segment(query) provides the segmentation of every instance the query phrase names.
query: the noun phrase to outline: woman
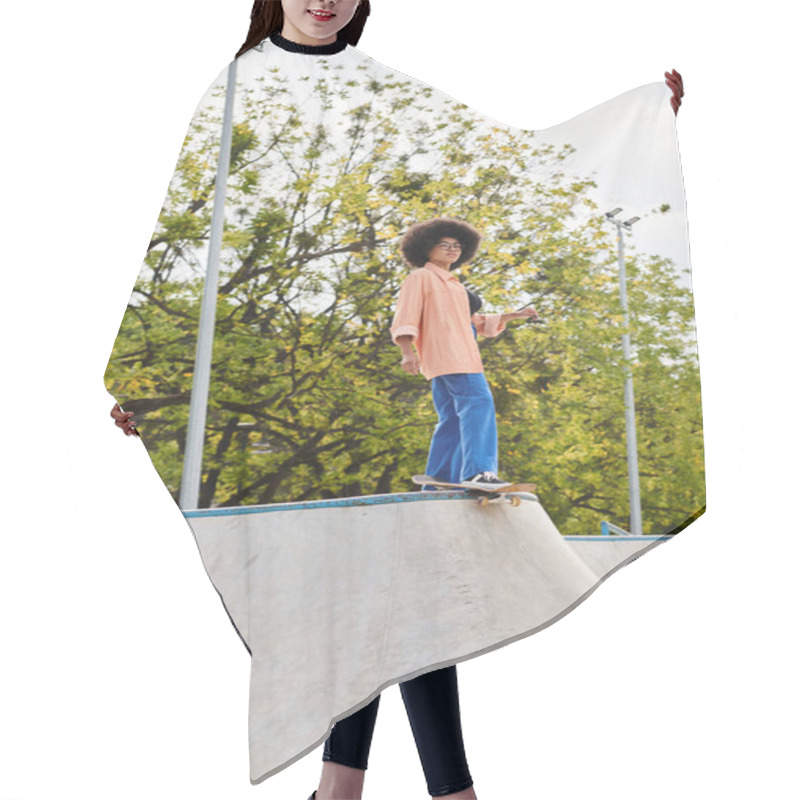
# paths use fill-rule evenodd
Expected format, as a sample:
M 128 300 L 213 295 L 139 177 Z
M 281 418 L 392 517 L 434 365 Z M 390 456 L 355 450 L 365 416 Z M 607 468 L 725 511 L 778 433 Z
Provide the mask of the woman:
M 466 761 L 461 733 L 455 665 L 400 683 L 400 687 L 427 780 L 431 797 L 476 798 Z M 342 40 L 356 46 L 370 10 L 369 0 L 283 0 L 279 3 L 256 0 L 252 8 L 250 29 L 237 57 L 269 37 L 278 47 L 310 55 L 329 53 Z M 360 798 L 367 765 L 367 759 L 380 695 L 364 708 L 336 723 L 324 747 L 322 775 L 318 789 L 310 795 L 313 800 Z M 456 246 L 463 246 L 460 237 L 450 235 L 435 243 L 438 252 L 426 254 L 431 263 L 443 270 L 461 259 Z M 138 435 L 132 412 L 124 412 L 116 402 L 111 412 L 116 424 L 128 435 Z M 680 76 L 673 71 L 673 76 L 667 75 L 667 82 L 674 92 L 672 103 L 676 113 L 682 91 Z M 408 346 L 404 353 L 403 368 L 412 372 L 426 365 L 422 362 L 416 364 L 410 341 L 403 340 Z M 476 471 L 492 472 L 492 462 L 480 464 Z M 446 453 L 446 448 L 436 448 L 435 456 Z M 435 474 L 446 474 L 442 465 Z M 439 259 L 439 250 L 448 260 Z
M 478 332 L 489 337 L 499 335 L 511 319 L 538 319 L 537 312 L 532 308 L 501 314 L 478 314 L 482 300 L 461 284 L 451 271 L 474 258 L 482 235 L 471 224 L 455 219 L 439 218 L 413 225 L 403 237 L 401 248 L 404 258 L 414 269 L 402 284 L 391 329 L 392 340 L 402 349 L 402 369 L 412 374 L 420 372 L 431 381 L 433 400 L 439 419 L 431 440 L 425 473 L 439 481 L 464 484 L 487 488 L 508 486 L 497 475 L 498 447 L 495 409 L 492 394 L 484 374 L 480 353 L 476 341 Z

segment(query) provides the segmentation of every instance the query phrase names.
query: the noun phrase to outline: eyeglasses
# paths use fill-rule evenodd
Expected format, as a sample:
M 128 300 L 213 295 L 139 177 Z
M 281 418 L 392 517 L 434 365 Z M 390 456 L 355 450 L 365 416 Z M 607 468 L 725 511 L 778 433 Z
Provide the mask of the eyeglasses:
M 437 246 L 442 249 L 449 250 L 462 250 L 460 243 L 443 243 L 438 244 Z

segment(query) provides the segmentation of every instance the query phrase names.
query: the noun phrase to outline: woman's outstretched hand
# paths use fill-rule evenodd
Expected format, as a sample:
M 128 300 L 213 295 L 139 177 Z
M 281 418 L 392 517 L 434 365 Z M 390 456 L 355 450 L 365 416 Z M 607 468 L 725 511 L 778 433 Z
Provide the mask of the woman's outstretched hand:
M 672 90 L 673 95 L 670 101 L 676 116 L 681 103 L 681 99 L 684 94 L 682 76 L 674 69 L 670 72 L 665 72 L 667 86 Z
M 539 318 L 538 313 L 533 307 L 527 307 L 517 312 L 514 312 L 515 317 L 519 319 L 525 319 L 530 318 L 533 322 Z
M 115 424 L 123 430 L 128 435 L 133 435 L 141 436 L 135 426 L 135 420 L 132 419 L 133 415 L 133 412 L 123 412 L 119 404 L 120 403 L 115 403 L 110 413 L 110 414 L 115 420 Z

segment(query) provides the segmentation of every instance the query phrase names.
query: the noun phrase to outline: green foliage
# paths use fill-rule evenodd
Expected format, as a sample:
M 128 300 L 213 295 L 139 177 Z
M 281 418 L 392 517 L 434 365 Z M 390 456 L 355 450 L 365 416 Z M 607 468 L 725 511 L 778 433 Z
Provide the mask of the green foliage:
M 200 506 L 230 506 L 412 490 L 409 477 L 423 470 L 436 417 L 427 380 L 404 372 L 389 333 L 397 293 L 407 270 L 398 251 L 399 238 L 412 222 L 441 215 L 465 218 L 485 234 L 478 257 L 462 271 L 462 279 L 484 298 L 484 310 L 509 311 L 533 304 L 542 323 L 510 322 L 500 337 L 479 339 L 485 368 L 498 408 L 500 475 L 538 483 L 541 501 L 563 534 L 597 533 L 603 518 L 628 528 L 627 472 L 623 396 L 622 324 L 614 237 L 585 195 L 592 182 L 567 179 L 558 168 L 572 149 L 537 145 L 531 132 L 492 127 L 466 106 L 447 100 L 447 113 L 401 117 L 422 102 L 407 81 L 361 86 L 366 101 L 349 112 L 347 130 L 308 121 L 288 100 L 285 85 L 277 75 L 260 92 L 242 91 L 232 147 Z M 106 386 L 138 419 L 149 454 L 176 499 L 180 483 L 215 178 L 220 114 L 200 111 L 186 140 L 106 372 Z M 705 504 L 699 377 L 694 343 L 692 295 L 679 286 L 674 266 L 667 259 L 630 255 L 627 261 L 638 443 L 645 533 L 669 533 Z M 357 90 L 359 82 L 326 76 L 319 91 L 324 105 Z

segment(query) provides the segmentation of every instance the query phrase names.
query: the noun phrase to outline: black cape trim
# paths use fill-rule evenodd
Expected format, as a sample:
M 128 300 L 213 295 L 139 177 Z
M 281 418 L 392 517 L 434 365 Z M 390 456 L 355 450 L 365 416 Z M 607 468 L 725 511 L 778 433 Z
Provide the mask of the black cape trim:
M 347 40 L 343 38 L 338 38 L 335 42 L 321 45 L 309 45 L 297 43 L 282 36 L 280 33 L 276 32 L 269 37 L 270 41 L 275 45 L 285 50 L 297 53 L 317 55 L 324 55 L 333 54 L 343 51 L 347 46 Z

